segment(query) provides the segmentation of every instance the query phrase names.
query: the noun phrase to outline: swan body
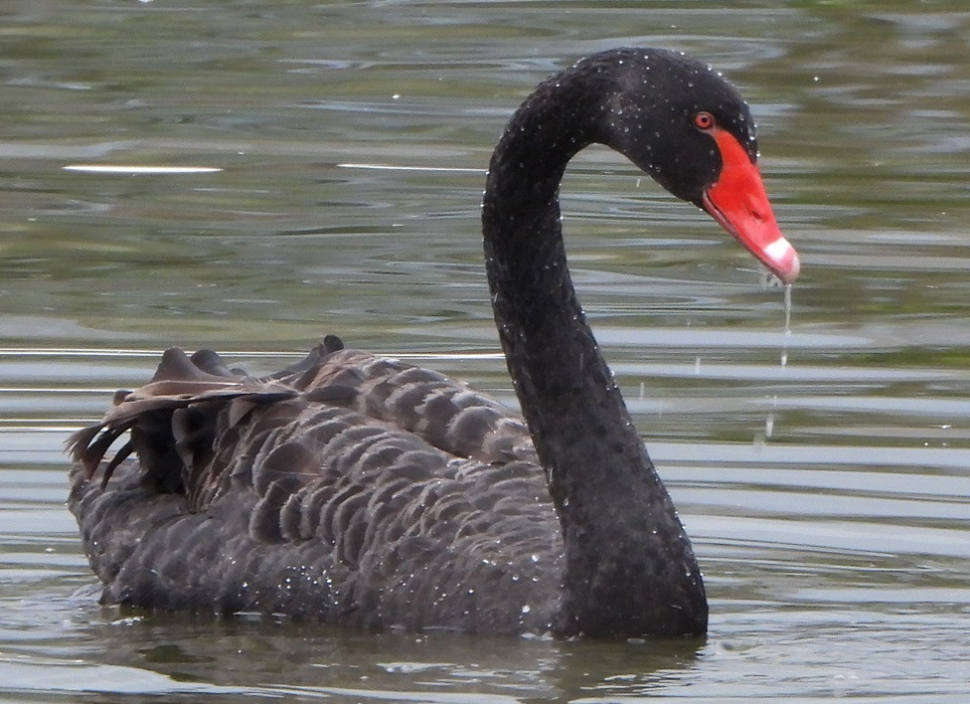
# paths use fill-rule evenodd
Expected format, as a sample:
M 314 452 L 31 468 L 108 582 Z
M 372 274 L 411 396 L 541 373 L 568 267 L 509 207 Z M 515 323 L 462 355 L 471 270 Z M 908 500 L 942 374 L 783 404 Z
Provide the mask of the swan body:
M 254 611 L 373 629 L 446 629 L 485 634 L 551 633 L 563 636 L 628 637 L 704 634 L 709 616 L 703 582 L 691 545 L 591 333 L 569 279 L 559 221 L 558 186 L 570 157 L 595 141 L 619 150 L 676 196 L 702 207 L 786 283 L 798 276 L 798 256 L 777 229 L 757 168 L 753 121 L 738 93 L 712 70 L 679 54 L 659 50 L 621 49 L 594 54 L 542 83 L 513 116 L 491 160 L 482 210 L 486 265 L 499 335 L 525 418 L 457 381 L 398 361 L 347 349 L 330 335 L 301 362 L 275 375 L 258 379 L 228 367 L 214 352 L 167 350 L 152 381 L 134 392 L 119 392 L 104 419 L 73 434 L 68 443 L 74 459 L 70 500 L 92 568 L 104 584 L 102 601 L 153 609 L 227 613 Z M 127 432 L 128 440 L 109 460 L 108 449 Z

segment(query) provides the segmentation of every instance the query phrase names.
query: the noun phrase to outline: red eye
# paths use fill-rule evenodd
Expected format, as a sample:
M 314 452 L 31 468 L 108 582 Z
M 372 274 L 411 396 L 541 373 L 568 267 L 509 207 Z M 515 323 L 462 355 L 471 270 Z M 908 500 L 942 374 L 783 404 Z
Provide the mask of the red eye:
M 694 115 L 693 121 L 697 128 L 703 130 L 708 130 L 714 127 L 715 123 L 714 117 L 708 112 L 704 111 L 700 111 Z

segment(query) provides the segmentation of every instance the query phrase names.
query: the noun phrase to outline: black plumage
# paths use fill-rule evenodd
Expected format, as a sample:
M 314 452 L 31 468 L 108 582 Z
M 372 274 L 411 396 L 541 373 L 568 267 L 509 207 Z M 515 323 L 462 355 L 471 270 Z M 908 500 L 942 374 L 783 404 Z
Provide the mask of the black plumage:
M 463 384 L 434 372 L 350 349 L 331 335 L 299 364 L 260 380 L 228 367 L 214 352 L 167 351 L 152 382 L 133 392 L 121 392 L 102 421 L 73 435 L 69 443 L 75 459 L 70 500 L 92 568 L 104 583 L 103 600 L 150 608 L 222 612 L 257 611 L 376 629 L 448 629 L 487 634 L 546 633 L 619 637 L 705 633 L 708 613 L 703 581 L 689 541 L 636 430 L 576 298 L 566 263 L 559 218 L 558 185 L 569 158 L 593 141 L 617 148 L 676 195 L 701 206 L 724 166 L 707 117 L 741 149 L 732 159 L 754 163 L 756 151 L 751 114 L 735 90 L 707 67 L 670 51 L 623 49 L 595 54 L 542 83 L 513 116 L 491 160 L 483 206 L 486 264 L 499 334 L 525 420 Z M 127 431 L 131 436 L 111 461 L 105 453 Z

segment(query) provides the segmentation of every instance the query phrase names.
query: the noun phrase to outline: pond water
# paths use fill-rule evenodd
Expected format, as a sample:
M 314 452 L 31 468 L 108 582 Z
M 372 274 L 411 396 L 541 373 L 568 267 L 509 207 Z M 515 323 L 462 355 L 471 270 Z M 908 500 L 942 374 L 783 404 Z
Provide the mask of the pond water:
M 30 0 L 0 7 L 0 696 L 1 701 L 118 700 L 133 693 L 172 701 L 246 697 L 359 701 L 606 701 L 651 696 L 688 696 L 704 699 L 843 696 L 962 702 L 970 675 L 970 196 L 970 16 L 961 0 L 856 2 L 258 2 Z M 65 435 L 102 414 L 114 389 L 142 384 L 165 346 L 212 346 L 254 370 L 271 372 L 332 331 L 356 347 L 414 358 L 514 403 L 492 322 L 481 258 L 478 206 L 490 150 L 512 110 L 541 77 L 585 54 L 621 44 L 682 49 L 715 65 L 743 90 L 758 120 L 763 172 L 783 230 L 803 255 L 787 334 L 782 291 L 765 286 L 757 265 L 706 216 L 666 195 L 615 154 L 595 148 L 575 159 L 562 186 L 567 244 L 581 297 L 638 425 L 686 523 L 707 580 L 712 617 L 707 639 L 614 644 L 351 632 L 248 618 L 216 619 L 140 614 L 100 606 L 66 501 Z M 66 168 L 86 165 L 208 167 L 218 171 L 175 174 L 96 173 Z

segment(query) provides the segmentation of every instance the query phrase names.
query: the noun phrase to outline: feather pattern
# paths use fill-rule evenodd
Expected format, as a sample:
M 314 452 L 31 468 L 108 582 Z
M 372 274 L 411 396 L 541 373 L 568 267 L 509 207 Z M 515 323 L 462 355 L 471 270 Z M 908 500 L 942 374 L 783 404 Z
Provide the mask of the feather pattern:
M 332 336 L 297 365 L 261 380 L 228 369 L 214 352 L 202 351 L 190 357 L 176 349 L 168 350 L 150 384 L 120 397 L 100 423 L 73 434 L 69 445 L 76 461 L 70 500 L 96 573 L 106 584 L 103 600 L 164 609 L 268 612 L 382 629 L 447 627 L 470 632 L 545 632 L 552 626 L 562 566 L 557 520 L 525 423 L 497 403 L 440 374 L 381 357 L 346 349 Z M 128 429 L 132 437 L 116 457 L 137 454 L 137 461 L 103 460 L 107 448 Z M 212 589 L 211 565 L 226 567 Z M 536 593 L 547 593 L 546 603 L 536 603 Z

